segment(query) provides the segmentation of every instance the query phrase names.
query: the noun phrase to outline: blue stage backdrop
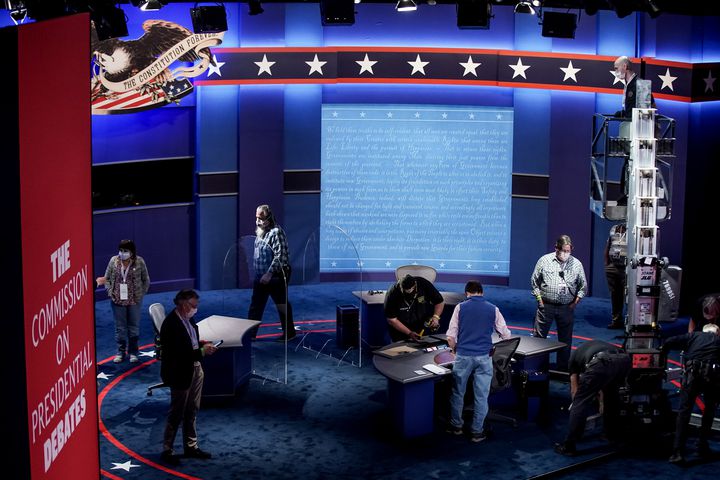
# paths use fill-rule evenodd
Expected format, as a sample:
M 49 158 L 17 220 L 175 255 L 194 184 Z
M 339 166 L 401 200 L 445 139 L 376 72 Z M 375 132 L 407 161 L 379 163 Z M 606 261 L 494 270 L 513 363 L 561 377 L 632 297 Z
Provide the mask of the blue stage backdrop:
M 416 263 L 433 266 L 440 272 L 476 274 L 505 277 L 509 276 L 511 207 L 511 186 L 513 151 L 513 109 L 504 107 L 434 105 L 326 104 L 322 106 L 321 192 L 321 221 L 320 272 L 350 272 L 359 271 L 358 258 L 350 243 L 333 231 L 332 225 L 342 228 L 352 240 L 364 271 L 394 271 L 399 265 Z

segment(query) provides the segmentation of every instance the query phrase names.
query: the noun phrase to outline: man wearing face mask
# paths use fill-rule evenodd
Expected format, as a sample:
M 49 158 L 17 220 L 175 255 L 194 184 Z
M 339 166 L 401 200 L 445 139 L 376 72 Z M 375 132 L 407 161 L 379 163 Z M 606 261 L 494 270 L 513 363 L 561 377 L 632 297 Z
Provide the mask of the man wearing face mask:
M 558 341 L 568 345 L 557 353 L 557 370 L 567 371 L 572 339 L 575 307 L 586 294 L 587 283 L 582 264 L 579 260 L 571 255 L 572 247 L 572 242 L 569 236 L 561 235 L 556 241 L 555 252 L 549 253 L 539 258 L 531 277 L 532 295 L 537 299 L 537 308 L 534 323 L 533 336 L 545 339 L 554 320 L 556 324 Z
M 414 277 L 408 274 L 389 288 L 385 297 L 384 310 L 389 326 L 389 334 L 393 342 L 407 339 L 416 340 L 420 338 L 420 332 L 436 330 L 444 307 L 444 298 L 431 282 L 421 277 Z
M 173 445 L 178 428 L 182 423 L 184 455 L 187 458 L 210 459 L 213 455 L 198 448 L 198 438 L 196 428 L 196 419 L 200 406 L 204 374 L 200 361 L 203 357 L 215 353 L 217 349 L 212 343 L 199 339 L 199 332 L 194 317 L 198 310 L 199 296 L 192 288 L 179 291 L 174 300 L 176 307 L 163 321 L 160 334 L 160 341 L 162 346 L 161 377 L 164 383 L 170 386 L 171 402 L 164 433 L 161 460 L 176 466 L 179 462 L 179 458 L 173 454 Z
M 248 319 L 255 320 L 261 320 L 269 297 L 273 299 L 278 311 L 284 335 L 276 340 L 280 342 L 291 340 L 296 337 L 291 304 L 287 297 L 287 286 L 290 280 L 291 271 L 287 238 L 285 232 L 275 221 L 272 211 L 268 205 L 259 205 L 256 210 L 256 235 L 253 261 L 255 273 L 251 303 L 248 314 Z

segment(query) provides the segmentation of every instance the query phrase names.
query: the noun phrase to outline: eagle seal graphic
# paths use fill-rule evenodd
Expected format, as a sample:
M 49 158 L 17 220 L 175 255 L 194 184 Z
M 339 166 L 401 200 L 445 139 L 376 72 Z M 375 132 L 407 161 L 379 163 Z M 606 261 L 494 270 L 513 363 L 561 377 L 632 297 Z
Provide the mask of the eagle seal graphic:
M 193 87 L 188 78 L 196 77 L 206 71 L 209 65 L 216 65 L 209 47 L 221 44 L 223 33 L 195 34 L 183 26 L 164 20 L 147 20 L 141 25 L 145 33 L 139 38 L 127 41 L 115 38 L 99 41 L 93 28 L 91 46 L 93 67 L 92 92 L 93 113 L 127 113 L 161 106 L 171 102 L 179 103 L 179 99 L 191 92 Z

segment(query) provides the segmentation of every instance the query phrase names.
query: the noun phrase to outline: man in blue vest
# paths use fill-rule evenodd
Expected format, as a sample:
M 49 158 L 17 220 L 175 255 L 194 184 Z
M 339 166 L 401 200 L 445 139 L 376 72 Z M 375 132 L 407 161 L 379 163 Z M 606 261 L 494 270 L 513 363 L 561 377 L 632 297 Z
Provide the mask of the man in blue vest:
M 499 309 L 483 298 L 483 288 L 479 281 L 469 281 L 465 287 L 466 300 L 456 306 L 452 315 L 447 333 L 448 344 L 455 354 L 455 360 L 452 372 L 454 382 L 450 402 L 451 414 L 449 432 L 460 436 L 463 432 L 462 410 L 468 380 L 472 376 L 473 380 L 474 402 L 473 419 L 470 430 L 472 442 L 481 442 L 487 438 L 482 429 L 488 410 L 488 395 L 493 374 L 492 351 L 492 334 L 495 330 L 502 339 L 509 338 L 511 334 Z

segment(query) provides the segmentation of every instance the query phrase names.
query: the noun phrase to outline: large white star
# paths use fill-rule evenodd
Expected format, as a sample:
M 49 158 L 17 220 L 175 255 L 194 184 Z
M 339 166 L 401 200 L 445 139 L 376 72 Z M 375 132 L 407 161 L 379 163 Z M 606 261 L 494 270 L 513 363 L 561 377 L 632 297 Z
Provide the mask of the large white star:
M 567 67 L 566 68 L 560 67 L 560 69 L 564 72 L 564 76 L 563 81 L 565 81 L 569 79 L 571 79 L 577 83 L 577 81 L 576 74 L 582 69 L 578 68 L 574 68 L 571 60 L 570 60 Z
M 141 351 L 139 354 L 139 356 L 143 356 L 155 358 L 156 354 L 155 350 L 150 350 L 148 351 Z
M 522 62 L 521 58 L 518 58 L 518 60 L 517 64 L 513 65 L 512 64 L 508 65 L 509 67 L 513 69 L 513 79 L 519 76 L 523 77 L 523 78 L 527 79 L 525 72 L 531 66 L 527 65 L 523 65 Z
M 623 80 L 622 79 L 617 77 L 614 70 L 611 70 L 609 71 L 613 78 L 613 85 L 617 84 L 615 83 L 619 83 L 623 84 Z
M 271 68 L 271 66 L 275 64 L 277 62 L 272 62 L 268 61 L 268 60 L 265 54 L 264 54 L 261 62 L 253 62 L 259 67 L 258 76 L 260 76 L 265 71 L 268 75 L 272 75 Z
M 712 77 L 712 73 L 711 69 L 708 73 L 708 77 L 703 79 L 706 85 L 705 90 L 705 92 L 714 92 L 714 83 L 716 79 Z
M 374 75 L 373 68 L 374 65 L 379 62 L 369 60 L 368 54 L 365 54 L 364 60 L 360 61 L 356 61 L 357 64 L 361 66 L 359 74 L 361 74 L 364 72 L 368 72 L 373 75 Z
M 140 466 L 141 465 L 136 465 L 131 463 L 131 459 L 126 462 L 122 463 L 118 463 L 112 462 L 114 466 L 110 469 L 121 469 L 130 472 L 131 467 L 132 468 L 139 468 Z
M 477 67 L 481 65 L 481 63 L 474 63 L 472 56 L 469 56 L 467 62 L 459 62 L 460 65 L 464 67 L 464 71 L 463 76 L 464 76 L 470 73 L 477 77 L 477 75 L 476 71 Z
M 96 378 L 98 379 L 107 380 L 114 375 L 110 374 L 108 374 L 104 372 L 102 372 L 98 374 Z
M 214 74 L 217 74 L 220 78 L 222 75 L 219 69 L 227 62 L 218 62 L 215 55 L 213 55 L 213 61 L 215 64 L 210 63 L 207 73 L 207 77 L 209 77 Z
M 667 68 L 665 74 L 663 75 L 658 75 L 658 76 L 662 81 L 662 85 L 659 90 L 661 90 L 667 87 L 672 91 L 674 91 L 673 84 L 673 83 L 677 78 L 670 75 L 669 68 Z
M 320 73 L 318 74 L 323 75 L 322 67 L 328 62 L 326 61 L 319 61 L 317 54 L 315 54 L 313 60 L 311 61 L 306 61 L 305 63 L 310 66 L 310 70 L 308 74 L 308 75 L 312 75 L 314 71 L 315 72 Z
M 419 54 L 418 53 L 415 60 L 413 61 L 408 61 L 407 63 L 411 65 L 413 67 L 412 71 L 410 75 L 412 75 L 418 72 L 423 73 L 421 74 L 425 75 L 424 67 L 430 63 L 426 61 L 422 61 Z

